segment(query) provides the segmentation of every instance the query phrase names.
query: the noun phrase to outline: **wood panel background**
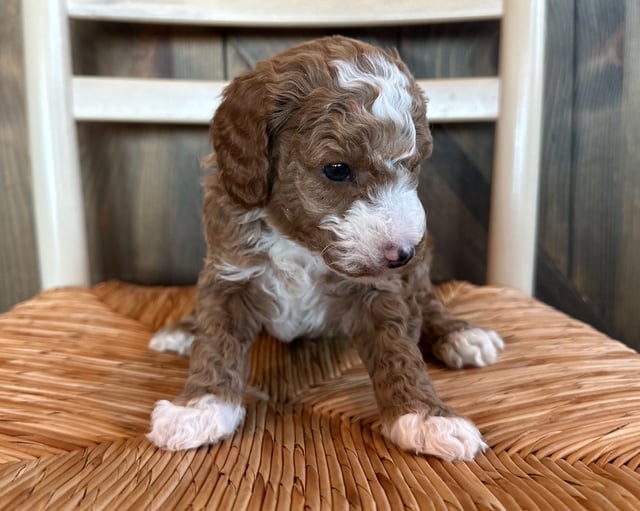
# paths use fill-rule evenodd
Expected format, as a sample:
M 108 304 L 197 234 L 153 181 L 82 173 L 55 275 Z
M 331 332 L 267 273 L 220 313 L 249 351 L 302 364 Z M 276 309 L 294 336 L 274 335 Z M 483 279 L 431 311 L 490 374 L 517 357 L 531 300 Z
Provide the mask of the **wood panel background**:
M 536 294 L 539 298 L 640 349 L 640 257 L 640 141 L 640 5 L 634 0 L 549 0 L 545 107 Z M 204 254 L 200 218 L 201 198 L 199 179 L 205 174 L 198 162 L 209 151 L 205 127 L 81 123 L 79 132 L 93 281 L 116 278 L 148 284 L 193 284 Z M 217 79 L 233 76 L 274 53 L 309 38 L 324 35 L 329 31 L 247 31 L 84 22 L 71 24 L 75 43 L 74 66 L 76 74 Z M 477 283 L 484 282 L 493 144 L 493 123 L 434 125 L 435 152 L 424 166 L 420 190 L 437 243 L 434 280 L 465 279 Z M 37 275 L 26 140 L 19 0 L 0 3 L 0 165 L 0 311 L 37 292 Z M 347 30 L 342 33 L 386 46 L 395 46 L 418 78 L 494 75 L 498 66 L 498 22 L 477 23 L 423 27 Z

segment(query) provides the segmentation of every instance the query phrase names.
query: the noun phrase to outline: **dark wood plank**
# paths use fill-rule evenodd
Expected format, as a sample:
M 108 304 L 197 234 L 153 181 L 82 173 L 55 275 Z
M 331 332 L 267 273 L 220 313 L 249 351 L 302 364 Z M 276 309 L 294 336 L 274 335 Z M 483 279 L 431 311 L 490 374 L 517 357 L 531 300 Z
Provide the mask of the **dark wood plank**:
M 499 33 L 499 21 L 487 21 L 474 23 L 440 24 L 402 28 L 400 38 L 400 54 L 418 78 L 431 78 L 485 76 L 493 76 L 497 74 Z
M 549 263 L 554 265 L 561 274 L 568 275 L 571 256 L 572 179 L 573 159 L 573 124 L 574 72 L 575 4 L 574 0 L 548 0 L 547 21 L 544 100 L 538 226 L 538 243 L 550 258 Z M 538 271 L 544 276 L 544 266 L 538 265 Z M 544 299 L 553 300 L 553 295 L 546 295 Z M 553 275 L 548 275 L 548 279 L 554 279 Z
M 592 306 L 584 298 L 574 284 L 565 273 L 561 271 L 556 262 L 543 248 L 539 247 L 537 258 L 537 271 L 535 279 L 536 298 L 584 322 L 609 335 L 616 336 L 612 326 L 604 318 L 599 316 Z
M 0 209 L 0 311 L 5 311 L 17 302 L 27 299 L 37 292 L 39 285 L 39 279 L 32 211 L 32 196 L 31 191 L 24 90 L 25 90 L 22 51 L 20 4 L 19 0 L 8 0 L 0 4 L 0 120 Z
M 620 207 L 621 189 L 622 147 L 623 133 L 620 121 L 622 92 L 623 60 L 620 51 L 624 27 L 624 3 L 606 0 L 594 0 L 590 2 L 576 2 L 576 65 L 575 88 L 573 184 L 572 255 L 569 273 L 577 288 L 598 315 L 608 324 L 612 323 L 613 312 L 616 306 L 614 292 L 621 219 Z
M 640 130 L 640 4 L 635 0 L 627 0 L 625 4 L 624 67 L 622 101 L 622 134 L 621 175 L 620 184 L 622 188 L 620 205 L 621 209 L 621 222 L 616 267 L 615 290 L 615 305 L 613 317 L 614 326 L 624 340 L 640 352 L 640 315 L 637 308 L 640 303 L 640 146 L 638 138 Z
M 456 124 L 433 126 L 434 150 L 432 157 L 423 165 L 419 192 L 428 214 L 428 227 L 435 240 L 435 248 L 432 278 L 436 283 L 457 278 L 480 284 L 485 282 L 487 254 L 487 235 L 491 187 L 489 174 L 491 169 L 494 128 L 492 123 L 470 125 Z M 483 151 L 477 148 L 490 148 Z
M 223 39 L 213 28 L 205 27 L 140 25 L 123 23 L 114 23 L 71 20 L 72 51 L 74 74 L 89 75 L 198 79 L 221 79 L 224 75 Z
M 108 278 L 117 278 L 147 284 L 187 284 L 195 282 L 204 256 L 204 246 L 201 223 L 202 194 L 199 181 L 205 172 L 199 165 L 199 159 L 208 153 L 209 146 L 206 127 L 149 126 L 86 124 L 80 132 L 80 145 L 91 150 L 83 151 L 82 164 L 93 280 L 98 281 Z
M 209 145 L 206 127 L 164 126 L 149 126 L 93 123 L 79 125 L 79 135 L 93 279 L 117 278 L 148 284 L 185 284 L 195 282 L 204 257 L 204 245 L 201 223 L 202 194 L 199 181 L 206 171 L 200 168 L 199 160 L 209 153 Z M 170 77 L 194 79 L 224 79 L 223 40 L 209 28 L 146 26 L 104 23 L 76 22 L 73 26 L 74 39 L 79 49 L 74 53 L 75 72 L 79 74 L 150 77 Z
M 538 298 L 553 306 L 606 332 L 612 333 L 610 326 L 585 299 L 571 278 L 573 255 L 572 233 L 574 210 L 574 112 L 576 33 L 575 23 L 576 7 L 574 0 L 549 0 L 547 14 L 545 81 L 539 201 L 538 248 L 535 293 Z
M 296 45 L 311 39 L 333 35 L 342 35 L 355 38 L 384 47 L 398 47 L 399 29 L 393 28 L 359 29 L 319 29 L 299 30 L 295 29 L 281 30 L 248 30 L 244 29 L 230 30 L 224 33 L 226 45 L 227 76 L 231 78 L 253 67 L 256 62 L 265 59 Z

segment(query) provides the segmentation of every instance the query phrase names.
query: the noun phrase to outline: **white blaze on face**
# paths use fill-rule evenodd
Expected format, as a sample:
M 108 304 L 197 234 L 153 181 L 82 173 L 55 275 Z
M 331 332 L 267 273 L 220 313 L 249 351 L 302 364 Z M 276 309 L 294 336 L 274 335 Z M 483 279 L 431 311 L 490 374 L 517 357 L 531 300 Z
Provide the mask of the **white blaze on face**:
M 366 200 L 356 200 L 343 216 L 329 215 L 322 220 L 320 227 L 332 232 L 337 240 L 327 249 L 334 258 L 333 266 L 336 270 L 351 273 L 359 273 L 363 271 L 380 270 L 385 267 L 384 250 L 390 246 L 404 247 L 417 245 L 426 233 L 426 215 L 415 188 L 405 176 L 401 176 L 394 182 L 377 190 Z
M 379 92 L 371 107 L 371 114 L 378 119 L 392 121 L 396 128 L 396 142 L 403 153 L 395 157 L 396 161 L 413 155 L 416 150 L 416 131 L 411 112 L 413 101 L 412 96 L 408 91 L 409 81 L 406 75 L 394 64 L 380 54 L 366 55 L 364 64 L 353 61 L 333 61 L 332 65 L 337 68 L 339 85 L 347 89 L 356 89 L 366 85 L 372 86 Z

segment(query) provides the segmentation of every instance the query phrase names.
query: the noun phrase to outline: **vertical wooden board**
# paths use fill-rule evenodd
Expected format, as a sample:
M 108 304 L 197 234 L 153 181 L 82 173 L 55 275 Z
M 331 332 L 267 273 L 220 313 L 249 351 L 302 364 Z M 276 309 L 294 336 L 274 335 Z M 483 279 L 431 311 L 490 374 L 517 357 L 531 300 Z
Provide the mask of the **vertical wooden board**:
M 2 121 L 0 125 L 0 304 L 0 311 L 5 311 L 17 302 L 31 297 L 39 289 L 39 276 L 33 222 L 31 186 L 25 106 L 25 88 L 22 58 L 22 43 L 20 9 L 20 0 L 8 0 L 0 4 L 0 117 Z
M 574 207 L 574 107 L 576 42 L 575 19 L 575 0 L 548 0 L 545 69 L 545 83 L 539 201 L 538 248 L 535 293 L 536 297 L 610 334 L 610 325 L 584 298 L 571 277 L 574 245 L 572 236 Z
M 637 308 L 640 303 L 640 145 L 638 137 L 640 130 L 640 4 L 635 0 L 626 0 L 625 5 L 624 71 L 623 82 L 622 111 L 622 148 L 621 163 L 622 169 L 621 226 L 618 247 L 617 272 L 615 283 L 615 293 L 614 326 L 629 345 L 640 351 L 640 315 Z
M 227 65 L 226 72 L 226 78 L 231 79 L 240 74 L 253 68 L 257 62 L 263 60 L 314 37 L 322 37 L 324 32 L 316 30 L 308 31 L 241 30 L 232 30 L 225 33 L 225 57 Z
M 420 182 L 419 193 L 427 212 L 429 230 L 435 241 L 434 261 L 432 269 L 432 279 L 437 282 L 455 279 L 461 279 L 480 284 L 485 282 L 487 255 L 487 235 L 490 193 L 490 181 L 479 168 L 486 166 L 490 171 L 494 132 L 494 123 L 481 123 L 472 125 L 454 124 L 433 126 L 434 151 L 431 157 L 423 166 Z M 478 160 L 472 159 L 477 147 L 486 147 L 490 156 L 478 155 Z M 472 145 L 463 145 L 458 142 L 467 138 L 473 139 Z
M 207 132 L 205 127 L 110 125 L 86 124 L 80 135 L 81 146 L 91 146 L 91 150 L 82 154 L 82 166 L 94 281 L 117 278 L 148 284 L 187 284 L 195 282 L 205 252 L 201 222 L 202 195 L 199 181 L 206 171 L 200 168 L 199 158 L 207 154 L 209 148 Z M 85 138 L 93 142 L 85 144 Z
M 576 94 L 574 108 L 574 197 L 571 276 L 576 286 L 598 315 L 610 324 L 615 306 L 614 287 L 617 262 L 617 240 L 620 234 L 621 216 L 620 212 L 622 153 L 622 127 L 620 121 L 623 67 L 621 48 L 624 26 L 624 6 L 622 2 L 611 2 L 606 0 L 576 3 Z
M 201 223 L 202 194 L 199 180 L 207 171 L 200 168 L 199 160 L 210 152 L 206 127 L 162 126 L 87 123 L 79 126 L 79 134 L 93 279 L 118 278 L 149 284 L 185 284 L 195 282 L 204 256 L 204 244 Z M 223 41 L 214 29 L 203 27 L 172 27 L 83 22 L 73 24 L 74 41 L 79 49 L 74 54 L 75 73 L 80 74 L 149 77 L 171 77 L 187 79 L 224 79 Z
M 400 36 L 400 54 L 417 78 L 455 78 L 477 76 L 496 76 L 498 66 L 499 21 L 485 21 L 472 23 L 438 24 L 419 26 L 403 27 Z
M 549 262 L 557 266 L 557 271 L 566 276 L 569 272 L 571 247 L 570 242 L 571 197 L 573 158 L 572 145 L 574 74 L 574 14 L 575 7 L 574 0 L 549 0 L 547 12 L 547 25 L 545 59 L 545 87 L 543 109 L 542 147 L 540 175 L 538 241 L 540 247 L 550 258 Z M 537 265 L 537 272 L 544 272 L 545 265 Z M 553 279 L 553 273 L 539 277 Z M 544 297 L 553 301 L 554 295 Z M 553 286 L 549 286 L 549 290 L 553 291 Z
M 137 77 L 193 79 L 222 79 L 224 75 L 223 39 L 219 31 L 211 27 L 168 26 L 145 25 L 71 20 L 71 30 L 73 41 L 74 74 Z
M 232 78 L 242 72 L 252 68 L 258 61 L 269 58 L 278 53 L 309 40 L 332 35 L 342 35 L 355 38 L 366 42 L 384 47 L 396 47 L 398 42 L 398 30 L 393 28 L 377 28 L 375 29 L 318 29 L 296 30 L 292 29 L 284 30 L 234 30 L 226 32 L 226 56 L 228 77 Z

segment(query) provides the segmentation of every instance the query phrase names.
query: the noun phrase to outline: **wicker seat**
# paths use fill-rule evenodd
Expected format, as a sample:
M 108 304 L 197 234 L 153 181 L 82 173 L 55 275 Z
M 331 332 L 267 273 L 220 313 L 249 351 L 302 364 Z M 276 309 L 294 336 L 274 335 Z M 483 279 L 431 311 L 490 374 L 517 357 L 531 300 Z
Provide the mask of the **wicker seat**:
M 161 452 L 145 439 L 150 412 L 156 399 L 170 398 L 180 390 L 187 372 L 188 360 L 176 355 L 149 351 L 146 346 L 152 330 L 189 312 L 195 297 L 193 288 L 147 288 L 109 281 L 90 289 L 74 288 L 49 290 L 0 317 L 0 509 L 215 509 L 404 509 L 623 509 L 640 510 L 640 356 L 612 339 L 515 291 L 456 282 L 438 287 L 438 292 L 454 313 L 496 330 L 504 336 L 508 347 L 494 367 L 453 371 L 431 363 L 431 374 L 442 398 L 476 422 L 491 447 L 473 463 L 451 463 L 399 451 L 380 435 L 374 398 L 368 376 L 356 354 L 339 340 L 283 345 L 263 335 L 253 348 L 246 422 L 234 437 L 216 446 L 184 452 Z

